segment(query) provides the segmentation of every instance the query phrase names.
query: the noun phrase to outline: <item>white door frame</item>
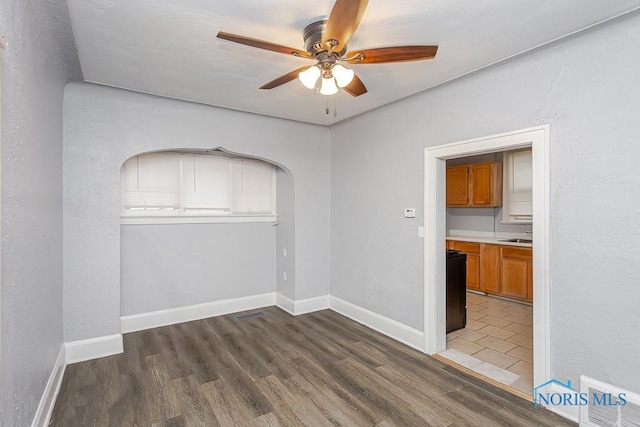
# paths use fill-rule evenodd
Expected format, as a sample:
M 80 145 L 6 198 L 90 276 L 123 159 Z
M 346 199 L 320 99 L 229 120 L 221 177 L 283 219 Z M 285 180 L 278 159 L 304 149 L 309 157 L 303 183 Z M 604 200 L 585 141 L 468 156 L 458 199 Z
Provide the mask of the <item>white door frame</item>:
M 446 349 L 445 309 L 446 305 L 445 278 L 446 267 L 445 252 L 446 219 L 445 180 L 446 159 L 528 147 L 532 147 L 533 179 L 533 273 L 535 286 L 533 291 L 534 353 L 534 384 L 541 384 L 551 378 L 550 353 L 550 295 L 549 240 L 550 171 L 549 166 L 549 124 L 516 131 L 437 146 L 425 149 L 425 171 L 424 224 L 425 228 L 424 251 L 425 258 L 424 263 L 425 282 L 424 297 L 424 316 L 425 350 L 426 354 L 435 354 Z

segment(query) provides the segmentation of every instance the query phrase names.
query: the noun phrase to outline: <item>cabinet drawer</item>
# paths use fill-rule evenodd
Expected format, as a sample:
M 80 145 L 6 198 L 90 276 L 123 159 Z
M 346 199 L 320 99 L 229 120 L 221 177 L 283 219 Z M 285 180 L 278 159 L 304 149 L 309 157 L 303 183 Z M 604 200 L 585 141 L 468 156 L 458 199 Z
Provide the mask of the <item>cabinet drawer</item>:
M 519 259 L 526 260 L 532 260 L 532 248 L 513 247 L 501 246 L 501 254 L 503 258 Z
M 450 241 L 453 243 L 452 248 L 452 249 L 460 251 L 467 253 L 478 254 L 480 253 L 480 245 L 481 244 L 472 242 L 454 241 Z

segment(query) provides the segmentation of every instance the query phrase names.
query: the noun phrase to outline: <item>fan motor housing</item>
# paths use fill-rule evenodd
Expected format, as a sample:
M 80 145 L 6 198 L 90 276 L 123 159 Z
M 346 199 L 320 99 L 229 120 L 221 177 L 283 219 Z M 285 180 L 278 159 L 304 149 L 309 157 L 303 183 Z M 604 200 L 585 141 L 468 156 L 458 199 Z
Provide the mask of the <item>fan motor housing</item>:
M 326 27 L 327 20 L 320 20 L 312 23 L 306 26 L 303 32 L 303 37 L 305 44 L 305 50 L 310 53 L 315 57 L 320 53 L 327 51 L 326 47 L 322 43 L 322 36 Z M 339 52 L 333 52 L 339 57 L 343 56 L 346 51 L 346 46 Z

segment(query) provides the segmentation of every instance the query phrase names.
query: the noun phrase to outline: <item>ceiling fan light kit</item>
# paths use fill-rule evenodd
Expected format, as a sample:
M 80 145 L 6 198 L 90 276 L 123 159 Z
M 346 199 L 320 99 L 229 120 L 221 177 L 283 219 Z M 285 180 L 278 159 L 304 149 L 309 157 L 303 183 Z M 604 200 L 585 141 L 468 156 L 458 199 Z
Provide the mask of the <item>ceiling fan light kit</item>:
M 353 79 L 355 74 L 353 70 L 347 68 L 340 64 L 335 64 L 331 70 L 334 77 L 336 81 L 338 86 L 342 88 L 350 84 Z
M 318 80 L 322 78 L 319 94 L 332 95 L 339 91 L 338 87 L 343 88 L 346 92 L 355 97 L 362 95 L 367 92 L 365 85 L 356 75 L 354 71 L 346 67 L 341 63 L 363 64 L 385 63 L 433 59 L 437 51 L 437 46 L 406 46 L 375 48 L 351 52 L 347 52 L 347 45 L 355 32 L 366 10 L 368 0 L 337 0 L 327 21 L 315 21 L 303 29 L 305 50 L 296 49 L 253 38 L 222 32 L 216 37 L 241 44 L 316 61 L 315 65 L 294 70 L 263 85 L 260 89 L 272 89 L 293 80 L 297 77 L 304 86 L 310 89 L 316 89 Z
M 314 89 L 318 80 L 321 75 L 321 71 L 319 67 L 314 65 L 299 73 L 298 76 L 299 79 L 304 86 L 310 89 Z
M 334 78 L 324 78 L 323 76 L 320 92 L 323 95 L 332 95 L 337 93 L 338 92 L 338 88 L 335 82 Z

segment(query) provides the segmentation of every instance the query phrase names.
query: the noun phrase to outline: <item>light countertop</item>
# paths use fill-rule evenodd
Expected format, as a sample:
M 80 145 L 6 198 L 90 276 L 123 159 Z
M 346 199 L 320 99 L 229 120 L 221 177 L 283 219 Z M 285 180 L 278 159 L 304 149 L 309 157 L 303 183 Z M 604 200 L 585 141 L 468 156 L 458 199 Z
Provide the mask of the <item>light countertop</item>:
M 509 246 L 513 246 L 522 247 L 532 248 L 533 244 L 529 243 L 503 242 L 503 240 L 515 238 L 513 237 L 511 236 L 504 236 L 500 237 L 490 236 L 468 235 L 458 234 L 446 235 L 446 240 L 459 241 L 473 242 L 477 243 L 494 244 Z M 520 236 L 514 236 L 517 238 L 525 238 L 530 239 L 530 237 Z

